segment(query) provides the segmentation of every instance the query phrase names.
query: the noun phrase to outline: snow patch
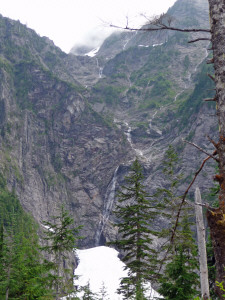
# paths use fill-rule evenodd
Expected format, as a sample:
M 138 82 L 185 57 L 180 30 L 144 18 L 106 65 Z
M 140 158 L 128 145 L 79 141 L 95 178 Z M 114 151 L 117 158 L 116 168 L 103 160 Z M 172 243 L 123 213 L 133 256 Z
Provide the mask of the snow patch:
M 158 43 L 160 44 L 153 44 L 153 47 L 160 46 L 164 44 L 162 43 Z
M 76 250 L 76 253 L 80 261 L 78 266 L 74 273 L 80 277 L 75 281 L 75 285 L 81 286 L 85 286 L 89 281 L 92 292 L 97 293 L 99 292 L 103 282 L 107 290 L 108 296 L 110 300 L 121 300 L 122 296 L 118 295 L 116 291 L 119 287 L 120 282 L 120 278 L 127 276 L 127 271 L 124 270 L 125 264 L 119 259 L 118 255 L 119 253 L 114 249 L 105 246 L 96 247 L 84 250 Z M 153 290 L 149 283 L 148 290 L 146 294 L 149 298 L 147 299 L 156 299 L 160 295 Z
M 42 224 L 41 224 L 45 229 L 49 231 L 54 232 L 54 230 L 49 226 Z
M 85 56 L 87 56 L 94 57 L 98 52 L 100 48 L 101 47 L 98 47 L 91 50 L 91 51 L 85 54 Z

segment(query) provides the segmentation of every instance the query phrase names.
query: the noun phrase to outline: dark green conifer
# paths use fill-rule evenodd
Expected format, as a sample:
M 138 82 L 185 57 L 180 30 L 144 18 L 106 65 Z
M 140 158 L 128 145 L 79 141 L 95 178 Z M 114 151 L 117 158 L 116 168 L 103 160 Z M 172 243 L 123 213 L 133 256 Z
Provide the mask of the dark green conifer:
M 81 289 L 83 292 L 82 300 L 97 300 L 96 295 L 96 294 L 92 292 L 90 286 L 90 282 L 88 281 L 86 285 L 81 288 Z
M 191 299 L 198 294 L 197 289 L 196 289 L 199 285 L 198 275 L 196 273 L 197 268 L 198 270 L 197 247 L 191 229 L 192 222 L 191 221 L 192 214 L 191 209 L 184 205 L 183 206 L 180 212 L 180 216 L 172 243 L 171 240 L 171 236 L 174 232 L 174 227 L 180 206 L 181 198 L 178 193 L 178 186 L 182 176 L 176 174 L 176 170 L 178 162 L 178 157 L 173 147 L 171 145 L 165 153 L 163 173 L 167 182 L 167 187 L 158 189 L 158 196 L 161 204 L 161 208 L 164 218 L 168 220 L 168 224 L 167 228 L 163 229 L 160 236 L 165 240 L 161 249 L 162 253 L 167 253 L 162 256 L 161 268 L 164 264 L 164 270 L 159 279 L 160 285 L 158 292 L 168 300 L 180 300 Z
M 72 265 L 67 268 L 63 267 L 68 261 L 69 254 L 76 248 L 76 244 L 77 240 L 81 238 L 78 234 L 81 226 L 75 227 L 73 226 L 74 220 L 70 217 L 68 213 L 62 205 L 58 215 L 52 217 L 52 222 L 43 222 L 47 229 L 45 239 L 49 244 L 41 248 L 53 256 L 53 261 L 55 268 L 53 279 L 53 285 L 55 289 L 55 299 L 59 299 L 59 297 L 69 293 L 75 292 L 73 284 L 74 274 Z
M 137 159 L 132 163 L 130 174 L 125 179 L 126 185 L 122 186 L 122 187 L 118 194 L 118 202 L 115 210 L 115 214 L 120 221 L 116 226 L 118 226 L 118 240 L 112 243 L 120 249 L 124 255 L 122 259 L 126 265 L 125 269 L 128 269 L 128 277 L 122 278 L 119 293 L 122 294 L 124 299 L 145 299 L 144 292 L 145 283 L 153 278 L 155 274 L 155 267 L 157 255 L 156 251 L 151 248 L 152 236 L 155 232 L 150 229 L 152 221 L 157 213 L 155 210 L 155 205 L 146 192 L 142 182 L 143 180 L 143 171 L 141 166 Z
M 196 272 L 198 266 L 197 255 L 197 248 L 195 242 L 193 238 L 193 234 L 190 228 L 190 223 L 187 216 L 182 218 L 181 227 L 179 229 L 180 243 L 177 242 L 174 250 L 171 256 L 172 257 L 171 261 L 167 261 L 164 273 L 159 280 L 160 284 L 160 287 L 158 291 L 166 300 L 188 300 L 192 299 L 199 294 L 198 290 L 199 284 L 199 276 Z

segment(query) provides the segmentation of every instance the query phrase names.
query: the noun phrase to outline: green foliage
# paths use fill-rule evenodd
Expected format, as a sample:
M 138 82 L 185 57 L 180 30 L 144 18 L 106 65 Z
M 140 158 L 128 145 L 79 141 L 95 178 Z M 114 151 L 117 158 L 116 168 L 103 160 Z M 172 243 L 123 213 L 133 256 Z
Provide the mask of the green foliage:
M 98 300 L 110 300 L 108 295 L 107 290 L 105 286 L 104 282 L 102 282 L 102 285 L 98 294 Z
M 52 158 L 52 163 L 56 172 L 60 172 L 62 168 L 63 164 L 62 160 L 61 159 L 60 154 L 55 154 Z
M 37 227 L 30 216 L 24 212 L 15 194 L 8 191 L 4 177 L 3 177 L 1 173 L 0 178 L 0 298 L 3 299 L 8 295 L 9 299 L 21 300 L 28 299 L 42 299 L 43 296 L 46 299 L 51 299 L 51 289 L 48 285 L 50 281 L 50 273 L 52 269 L 52 265 L 45 260 L 40 252 L 39 245 L 39 240 L 37 234 Z
M 92 96 L 94 101 L 101 102 L 101 101 L 104 102 L 109 105 L 114 105 L 118 104 L 120 95 L 125 89 L 125 87 L 121 86 L 116 86 L 105 84 L 104 82 L 100 82 L 102 83 L 99 83 L 94 86 Z
M 160 206 L 162 210 L 163 215 L 169 219 L 172 227 L 173 218 L 171 218 L 171 214 L 175 214 L 177 210 L 177 206 L 180 199 L 179 195 L 177 195 L 177 191 L 178 185 L 182 177 L 182 175 L 180 174 L 176 174 L 175 169 L 178 163 L 178 156 L 173 146 L 171 145 L 170 144 L 166 152 L 163 160 L 162 167 L 163 174 L 167 182 L 167 187 L 161 188 L 158 189 L 156 194 L 155 195 L 160 201 Z M 168 235 L 168 232 L 164 233 Z
M 52 217 L 53 222 L 50 222 L 46 221 L 42 223 L 48 228 L 45 239 L 47 241 L 51 241 L 51 245 L 44 247 L 44 250 L 49 251 L 47 252 L 52 253 L 56 254 L 59 253 L 60 255 L 64 252 L 67 251 L 66 252 L 70 251 L 74 249 L 76 245 L 76 240 L 78 239 L 77 235 L 81 227 L 82 226 L 79 226 L 75 228 L 72 226 L 74 222 L 74 220 L 70 217 L 68 213 L 63 206 L 62 206 L 59 212 L 59 215 L 55 216 Z
M 94 300 L 98 299 L 96 297 L 97 295 L 91 291 L 90 284 L 90 282 L 88 282 L 85 286 L 81 288 L 81 290 L 83 293 L 83 295 L 81 299 L 84 300 Z
M 172 81 L 168 80 L 169 75 L 161 73 L 156 76 L 152 77 L 150 81 L 148 78 L 148 85 L 153 87 L 152 88 L 151 90 L 146 90 L 144 96 L 142 103 L 140 103 L 139 108 L 142 109 L 161 107 L 164 104 L 172 103 L 171 102 L 174 98 L 176 93 L 174 89 L 173 90 L 173 85 Z M 144 79 L 142 77 L 142 83 Z
M 55 289 L 55 294 L 56 300 L 60 296 L 74 291 L 73 282 L 74 277 L 72 268 L 61 268 L 65 264 L 69 257 L 69 253 L 75 249 L 77 240 L 82 238 L 78 234 L 82 226 L 74 227 L 74 220 L 70 217 L 68 213 L 62 205 L 58 215 L 52 217 L 52 222 L 42 222 L 47 229 L 44 240 L 49 243 L 41 249 L 52 255 L 55 269 L 54 275 L 53 286 Z M 66 273 L 70 277 L 65 284 Z
M 207 73 L 211 73 L 212 72 L 212 68 L 206 65 L 205 64 L 202 68 L 201 72 L 198 77 L 198 83 L 197 83 L 193 92 L 189 98 L 179 106 L 177 113 L 175 118 L 181 117 L 179 124 L 180 124 L 180 129 L 182 129 L 186 127 L 189 123 L 192 115 L 197 114 L 203 104 L 202 99 L 206 98 L 210 98 L 213 97 L 214 93 L 213 88 L 214 90 L 214 84 L 211 79 L 208 78 Z M 204 105 L 215 105 L 214 103 L 208 104 L 210 103 Z
M 215 258 L 213 248 L 210 236 L 208 236 L 208 240 L 206 245 L 207 255 L 208 276 L 209 284 L 209 288 L 210 294 L 212 298 L 213 299 L 217 299 L 217 297 L 215 293 L 215 283 L 216 275 Z
M 188 217 L 184 217 L 181 223 L 180 234 L 181 238 L 179 242 L 176 246 L 175 252 L 173 252 L 172 259 L 166 265 L 164 273 L 159 280 L 160 284 L 159 293 L 164 296 L 164 299 L 171 300 L 190 300 L 199 293 L 197 289 L 199 284 L 198 277 L 196 270 L 198 264 L 197 259 L 197 253 L 195 244 L 190 227 L 190 222 L 188 221 Z
M 225 292 L 224 283 L 225 282 L 220 282 L 216 281 L 216 286 L 219 287 L 222 292 Z M 225 294 L 223 294 L 222 297 L 225 298 Z
M 186 71 L 189 67 L 190 65 L 190 60 L 188 55 L 186 55 L 184 59 L 184 63 L 183 61 L 185 68 Z
M 115 225 L 118 226 L 119 239 L 111 243 L 115 245 L 125 253 L 122 259 L 126 264 L 125 270 L 126 268 L 128 271 L 128 277 L 124 277 L 121 281 L 119 293 L 122 294 L 124 299 L 144 299 L 144 283 L 155 276 L 155 266 L 157 259 L 156 251 L 151 248 L 152 239 L 150 235 L 155 233 L 148 227 L 156 215 L 155 209 L 155 205 L 147 194 L 142 183 L 143 177 L 143 173 L 142 168 L 137 159 L 132 163 L 130 174 L 125 178 L 126 184 L 121 189 L 118 194 L 118 203 L 114 212 L 120 223 Z
M 151 91 L 150 96 L 155 97 L 168 97 L 168 95 L 170 92 L 172 84 L 171 83 L 168 79 L 166 79 L 164 75 L 158 75 L 156 78 L 154 85 Z
M 24 212 L 15 194 L 8 191 L 4 177 L 0 172 L 0 299 L 5 299 L 7 294 L 10 299 L 18 300 L 31 299 L 47 299 L 51 300 L 56 299 L 55 296 L 59 294 L 70 293 L 73 289 L 73 272 L 72 268 L 63 269 L 62 261 L 65 261 L 69 252 L 74 249 L 80 227 L 72 228 L 73 221 L 62 207 L 60 215 L 53 218 L 55 223 L 46 222 L 46 226 L 51 230 L 46 232 L 48 245 L 40 248 L 37 232 L 37 226 L 29 215 Z M 49 252 L 55 259 L 51 262 L 46 260 L 43 255 L 43 250 Z M 66 281 L 59 275 L 61 267 L 63 271 L 63 275 L 67 280 Z M 68 279 L 69 275 L 72 279 Z
M 16 96 L 19 106 L 23 109 L 27 109 L 33 111 L 35 111 L 34 105 L 30 100 L 29 102 L 28 95 L 29 91 L 33 89 L 34 87 L 35 82 L 33 81 L 31 76 L 28 71 L 32 66 L 32 62 L 21 62 L 15 66 L 14 75 L 14 82 L 16 90 Z
M 173 147 L 170 145 L 167 151 L 166 151 L 163 163 L 163 172 L 169 183 L 167 188 L 158 189 L 157 196 L 160 198 L 162 213 L 168 220 L 169 225 L 167 229 L 162 230 L 161 236 L 169 240 L 169 243 L 165 244 L 163 248 L 166 252 L 167 256 L 163 258 L 162 262 L 165 266 L 165 270 L 159 280 L 160 284 L 160 287 L 158 291 L 166 300 L 189 300 L 198 294 L 197 289 L 199 283 L 196 271 L 198 265 L 197 256 L 197 251 L 193 234 L 190 228 L 192 224 L 190 221 L 189 211 L 183 207 L 180 213 L 180 220 L 177 225 L 176 233 L 173 239 L 173 244 L 170 244 L 171 234 L 174 230 L 180 202 L 181 200 L 179 196 L 177 196 L 177 191 L 178 185 L 182 177 L 180 174 L 176 175 L 176 167 L 178 163 L 178 157 Z

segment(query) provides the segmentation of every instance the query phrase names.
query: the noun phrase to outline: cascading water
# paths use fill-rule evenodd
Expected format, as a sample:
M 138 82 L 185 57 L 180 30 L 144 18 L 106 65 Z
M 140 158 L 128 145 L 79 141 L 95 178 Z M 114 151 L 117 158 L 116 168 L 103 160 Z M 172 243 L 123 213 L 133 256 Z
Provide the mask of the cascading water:
M 113 205 L 115 198 L 115 194 L 117 178 L 117 174 L 119 167 L 119 165 L 114 172 L 113 178 L 107 188 L 104 200 L 104 205 L 103 212 L 101 218 L 101 219 L 99 222 L 98 229 L 96 233 L 95 240 L 95 246 L 97 246 L 101 245 L 101 242 L 103 231 L 106 225 L 109 218 L 110 214 L 112 210 Z
M 138 154 L 136 155 L 143 156 L 143 151 L 138 149 L 134 148 L 131 137 L 131 127 L 129 126 L 127 122 L 123 123 L 128 127 L 126 131 L 124 132 L 127 137 L 127 139 L 130 144 L 132 148 L 132 149 Z
M 99 78 L 103 78 L 102 77 L 103 68 L 99 66 L 99 62 L 97 57 L 96 60 L 97 66 L 99 70 Z

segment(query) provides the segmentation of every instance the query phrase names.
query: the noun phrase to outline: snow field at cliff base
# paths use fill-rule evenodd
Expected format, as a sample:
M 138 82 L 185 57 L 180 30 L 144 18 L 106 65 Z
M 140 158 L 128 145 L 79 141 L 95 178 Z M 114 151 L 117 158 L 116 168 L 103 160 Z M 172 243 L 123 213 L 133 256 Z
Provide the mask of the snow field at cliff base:
M 120 282 L 120 278 L 127 276 L 127 271 L 124 270 L 125 264 L 119 259 L 118 255 L 119 253 L 114 249 L 105 246 L 96 247 L 84 250 L 76 250 L 76 254 L 79 259 L 79 263 L 77 268 L 74 273 L 80 277 L 75 281 L 75 285 L 81 286 L 85 286 L 89 282 L 91 291 L 94 293 L 99 293 L 103 283 L 106 289 L 108 295 L 107 299 L 114 300 L 121 300 L 123 297 L 117 294 L 117 290 L 119 287 Z M 146 295 L 149 299 L 156 299 L 160 295 L 152 289 L 150 283 L 146 288 Z

